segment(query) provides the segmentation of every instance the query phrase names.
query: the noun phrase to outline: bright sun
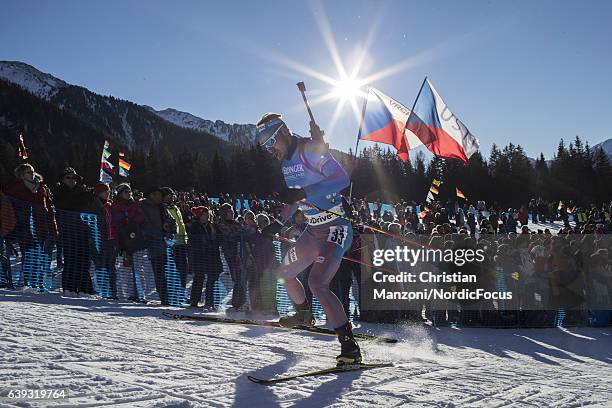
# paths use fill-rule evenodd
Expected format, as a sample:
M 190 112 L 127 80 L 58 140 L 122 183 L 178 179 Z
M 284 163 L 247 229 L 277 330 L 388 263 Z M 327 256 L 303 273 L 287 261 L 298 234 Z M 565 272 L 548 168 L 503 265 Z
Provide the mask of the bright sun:
M 331 94 L 333 97 L 341 100 L 341 102 L 354 102 L 358 97 L 362 97 L 363 95 L 361 88 L 364 84 L 362 80 L 352 77 L 345 77 L 341 79 L 334 81 L 332 91 L 331 89 Z

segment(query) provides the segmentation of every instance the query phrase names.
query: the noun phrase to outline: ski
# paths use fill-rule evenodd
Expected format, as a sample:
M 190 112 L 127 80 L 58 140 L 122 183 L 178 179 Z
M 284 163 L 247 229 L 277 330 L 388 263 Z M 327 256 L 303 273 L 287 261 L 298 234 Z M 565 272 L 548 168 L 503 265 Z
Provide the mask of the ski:
M 252 382 L 263 385 L 271 385 L 299 378 L 312 377 L 333 374 L 337 374 L 347 372 L 368 370 L 377 368 L 390 367 L 394 365 L 391 363 L 387 363 L 369 364 L 362 363 L 358 364 L 352 364 L 339 366 L 305 373 L 289 376 L 270 379 L 262 379 L 250 376 L 247 377 Z
M 247 326 L 258 326 L 271 327 L 290 330 L 300 330 L 323 335 L 336 336 L 335 330 L 314 326 L 313 327 L 307 326 L 287 327 L 281 326 L 277 321 L 262 321 L 243 319 L 236 319 L 213 316 L 199 315 L 187 315 L 175 313 L 163 312 L 164 316 L 179 320 L 199 321 Z M 398 339 L 360 333 L 354 333 L 354 338 L 361 340 L 368 340 L 386 343 L 397 343 Z

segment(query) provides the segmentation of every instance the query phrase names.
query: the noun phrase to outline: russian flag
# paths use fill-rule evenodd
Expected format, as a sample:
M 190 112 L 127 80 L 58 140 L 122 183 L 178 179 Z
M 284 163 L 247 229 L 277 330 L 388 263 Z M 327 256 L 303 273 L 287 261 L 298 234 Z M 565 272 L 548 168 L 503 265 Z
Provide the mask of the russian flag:
M 422 86 L 413 109 L 413 113 L 408 117 L 407 129 L 416 135 L 420 141 L 424 145 L 436 156 L 447 158 L 455 158 L 467 163 L 470 156 L 479 149 L 479 141 L 450 110 L 427 78 L 426 78 Z
M 386 144 L 394 146 L 400 159 L 404 161 L 408 161 L 408 149 L 409 149 L 405 135 L 406 129 L 406 124 L 410 111 L 407 107 L 373 87 L 369 87 L 367 98 L 364 104 L 364 110 L 359 135 L 359 139 L 372 141 Z

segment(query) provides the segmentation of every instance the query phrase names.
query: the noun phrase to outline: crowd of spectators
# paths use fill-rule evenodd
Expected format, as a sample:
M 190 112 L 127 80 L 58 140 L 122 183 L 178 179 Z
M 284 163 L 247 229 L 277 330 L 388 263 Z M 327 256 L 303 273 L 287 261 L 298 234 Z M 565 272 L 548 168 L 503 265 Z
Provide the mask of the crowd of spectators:
M 231 310 L 244 312 L 276 313 L 277 284 L 274 272 L 281 257 L 306 227 L 307 220 L 299 209 L 278 236 L 270 237 L 262 232 L 279 213 L 283 205 L 270 196 L 220 194 L 213 196 L 193 191 L 178 192 L 169 187 L 157 187 L 139 192 L 126 183 L 111 187 L 102 183 L 87 187 L 74 169 L 66 167 L 60 180 L 49 188 L 31 165 L 23 164 L 15 169 L 15 181 L 3 187 L 0 193 L 0 287 L 12 288 L 24 286 L 43 292 L 60 288 L 64 296 L 96 296 L 114 299 L 218 309 L 220 299 L 214 294 L 221 275 L 227 271 L 232 281 Z M 612 230 L 612 204 L 579 206 L 572 202 L 549 202 L 535 198 L 519 208 L 505 208 L 496 202 L 488 206 L 484 201 L 453 200 L 418 203 L 401 200 L 394 203 L 373 202 L 357 199 L 351 204 L 344 200 L 348 217 L 354 221 L 355 237 L 331 286 L 351 315 L 370 321 L 430 320 L 438 324 L 457 322 L 466 325 L 503 325 L 508 321 L 529 325 L 550 325 L 561 309 L 566 310 L 566 321 L 576 325 L 593 322 L 594 300 L 598 311 L 610 311 L 612 290 L 611 243 L 605 238 Z M 485 248 L 488 261 L 477 266 L 481 284 L 522 293 L 521 299 L 504 305 L 484 304 L 474 309 L 446 303 L 422 302 L 412 306 L 410 312 L 350 310 L 351 287 L 358 303 L 363 268 L 368 271 L 368 257 L 372 249 L 416 244 L 436 248 Z M 307 288 L 309 270 L 305 270 L 299 277 Z M 609 314 L 597 317 L 599 324 L 611 322 Z M 62 284 L 53 284 L 60 273 Z M 446 267 L 442 265 L 428 265 L 433 269 Z

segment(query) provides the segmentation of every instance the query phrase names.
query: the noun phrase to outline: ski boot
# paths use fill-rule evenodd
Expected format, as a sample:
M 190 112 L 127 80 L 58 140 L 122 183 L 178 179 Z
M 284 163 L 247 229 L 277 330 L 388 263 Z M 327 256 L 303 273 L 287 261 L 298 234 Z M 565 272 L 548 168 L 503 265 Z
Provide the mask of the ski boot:
M 359 365 L 362 360 L 360 349 L 352 333 L 352 326 L 350 322 L 348 322 L 344 325 L 335 329 L 338 336 L 338 339 L 341 345 L 341 354 L 336 357 L 337 365 L 339 367 L 346 366 Z
M 296 313 L 290 316 L 282 317 L 279 320 L 279 324 L 283 327 L 295 327 L 304 326 L 311 327 L 315 325 L 315 321 L 313 317 L 311 312 L 309 303 L 306 301 L 299 305 L 294 305 Z

